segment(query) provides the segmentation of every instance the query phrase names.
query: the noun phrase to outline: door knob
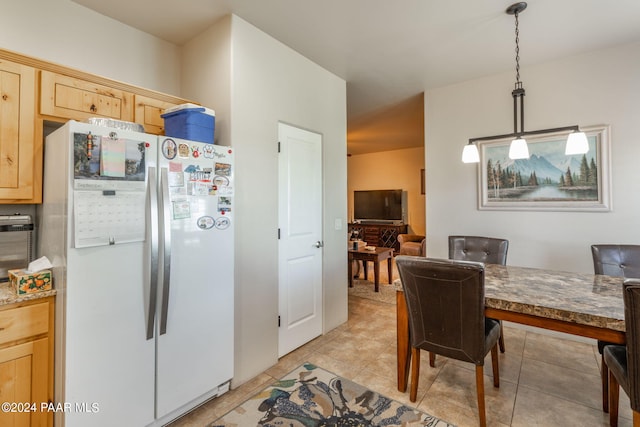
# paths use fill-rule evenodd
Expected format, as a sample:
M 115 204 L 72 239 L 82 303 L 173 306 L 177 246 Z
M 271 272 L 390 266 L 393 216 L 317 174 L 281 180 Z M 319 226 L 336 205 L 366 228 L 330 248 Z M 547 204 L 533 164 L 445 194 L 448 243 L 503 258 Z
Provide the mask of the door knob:
M 315 244 L 315 247 L 318 248 L 319 248 L 323 247 L 323 243 L 321 241 L 317 241 Z

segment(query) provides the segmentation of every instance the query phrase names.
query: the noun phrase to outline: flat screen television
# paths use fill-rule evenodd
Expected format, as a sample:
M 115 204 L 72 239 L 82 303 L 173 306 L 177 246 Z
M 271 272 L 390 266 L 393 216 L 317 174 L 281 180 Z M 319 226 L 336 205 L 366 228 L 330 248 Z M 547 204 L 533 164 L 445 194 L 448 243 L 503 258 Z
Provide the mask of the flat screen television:
M 354 191 L 354 220 L 364 222 L 370 221 L 373 222 L 398 223 L 404 222 L 404 202 L 403 192 L 400 188 L 393 190 L 378 190 Z

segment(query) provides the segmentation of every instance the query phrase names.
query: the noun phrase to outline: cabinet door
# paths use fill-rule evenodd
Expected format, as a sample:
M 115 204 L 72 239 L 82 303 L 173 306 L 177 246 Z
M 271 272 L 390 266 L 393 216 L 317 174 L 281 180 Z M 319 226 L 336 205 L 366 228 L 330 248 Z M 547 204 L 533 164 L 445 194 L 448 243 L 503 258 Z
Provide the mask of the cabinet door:
M 37 340 L 5 348 L 0 350 L 0 394 L 2 402 L 7 402 L 15 407 L 9 406 L 9 411 L 0 411 L 0 426 L 46 426 L 50 417 L 46 412 L 41 412 L 41 402 L 48 402 L 47 395 L 48 361 L 48 337 Z
M 132 106 L 133 94 L 105 86 L 41 70 L 40 114 L 77 120 L 83 120 L 94 117 L 103 117 L 126 121 L 133 121 Z
M 0 203 L 19 203 L 38 202 L 35 198 L 34 187 L 42 185 L 35 178 L 34 173 L 42 164 L 42 142 L 36 143 L 34 137 L 35 115 L 35 70 L 31 67 L 0 60 Z
M 38 172 L 42 167 L 42 141 L 35 141 L 34 135 L 35 117 L 35 69 L 22 65 L 7 61 L 0 60 L 0 203 L 40 203 L 41 192 L 37 191 L 42 185 L 42 176 Z
M 165 109 L 175 106 L 175 104 L 139 95 L 135 95 L 134 123 L 135 122 L 143 125 L 146 133 L 164 135 L 164 120 L 161 116 L 164 112 Z

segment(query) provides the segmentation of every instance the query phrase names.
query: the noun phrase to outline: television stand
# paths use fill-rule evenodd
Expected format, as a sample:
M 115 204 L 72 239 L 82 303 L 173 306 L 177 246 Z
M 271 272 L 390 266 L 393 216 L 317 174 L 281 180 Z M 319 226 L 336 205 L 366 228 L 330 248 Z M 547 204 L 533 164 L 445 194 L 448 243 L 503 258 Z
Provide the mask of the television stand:
M 392 220 L 367 220 L 365 221 L 360 221 L 356 222 L 365 225 L 370 224 L 368 225 L 375 224 L 384 224 L 397 225 L 398 223 L 398 221 Z
M 383 223 L 367 221 L 368 222 L 354 223 L 348 223 L 348 230 L 350 234 L 353 230 L 358 231 L 360 237 L 370 246 L 393 248 L 394 250 L 394 255 L 398 255 L 399 249 L 398 234 L 407 234 L 407 225 L 403 224 Z

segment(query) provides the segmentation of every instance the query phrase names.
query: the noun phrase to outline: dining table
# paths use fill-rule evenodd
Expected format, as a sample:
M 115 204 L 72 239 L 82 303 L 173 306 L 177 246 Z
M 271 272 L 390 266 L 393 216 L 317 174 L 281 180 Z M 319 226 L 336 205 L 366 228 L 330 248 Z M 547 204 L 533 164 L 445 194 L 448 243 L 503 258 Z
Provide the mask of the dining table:
M 624 305 L 622 291 L 623 277 L 589 274 L 524 267 L 486 264 L 484 275 L 485 297 L 485 316 L 491 318 L 620 344 L 625 344 Z M 395 279 L 397 326 L 397 373 L 398 391 L 406 392 L 411 355 L 409 319 L 401 279 Z

